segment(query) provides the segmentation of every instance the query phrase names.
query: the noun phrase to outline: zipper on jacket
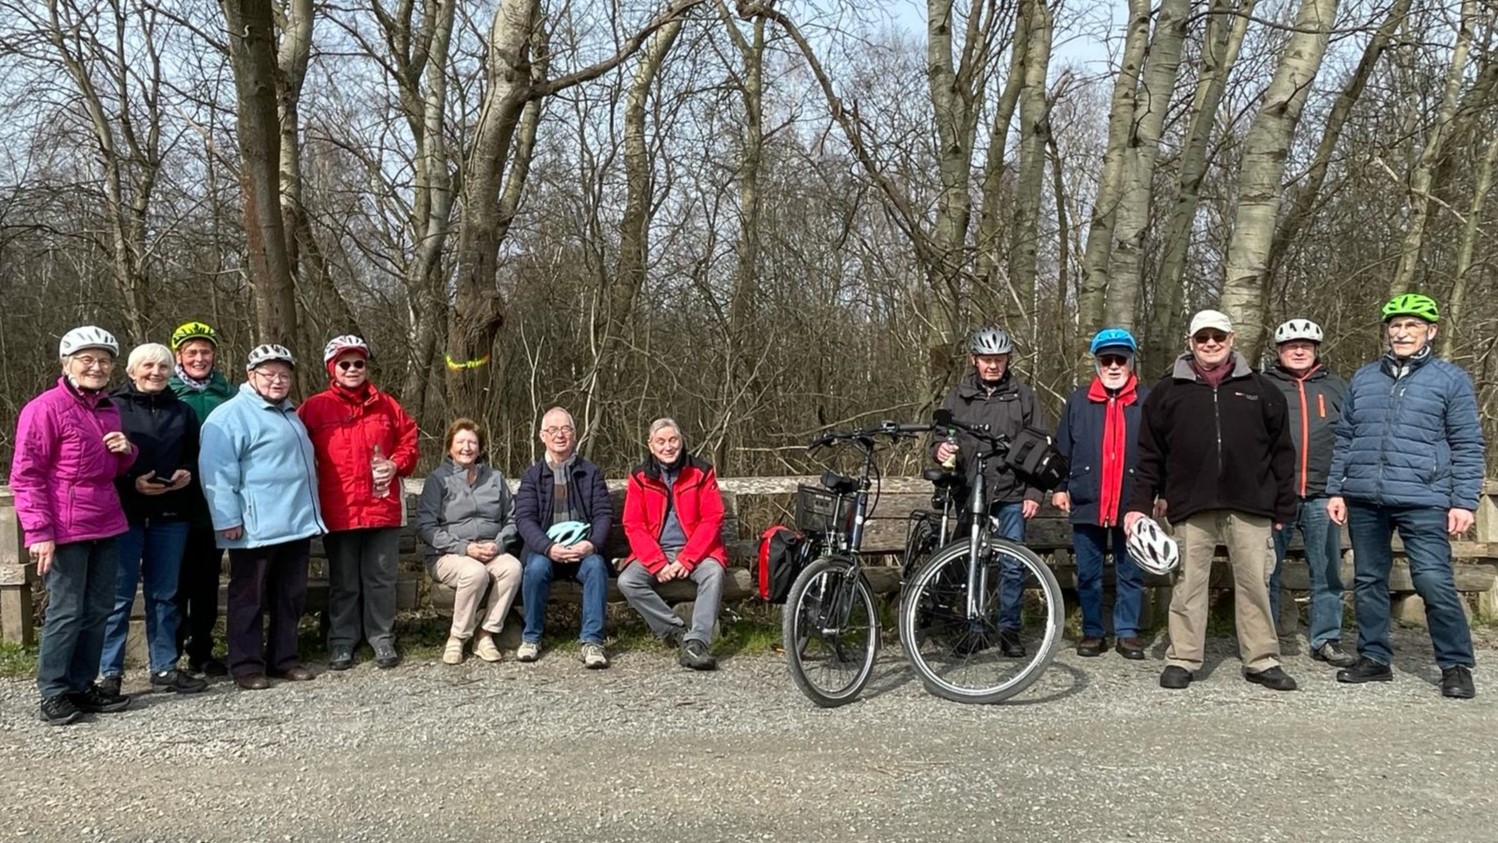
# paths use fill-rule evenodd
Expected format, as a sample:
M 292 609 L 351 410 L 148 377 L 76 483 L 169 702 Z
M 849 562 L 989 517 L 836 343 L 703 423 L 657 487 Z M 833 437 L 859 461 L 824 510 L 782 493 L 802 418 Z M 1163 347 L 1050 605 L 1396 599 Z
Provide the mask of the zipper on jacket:
M 1220 418 L 1219 387 L 1213 387 L 1214 411 L 1214 421 L 1216 436 L 1216 451 L 1218 474 L 1218 478 L 1221 478 L 1224 472 L 1224 466 L 1222 448 L 1222 436 Z
M 1305 498 L 1308 479 L 1308 455 L 1310 446 L 1307 396 L 1304 385 L 1304 378 L 1297 378 L 1297 386 L 1300 396 L 1300 417 L 1302 437 L 1301 441 L 1299 497 Z

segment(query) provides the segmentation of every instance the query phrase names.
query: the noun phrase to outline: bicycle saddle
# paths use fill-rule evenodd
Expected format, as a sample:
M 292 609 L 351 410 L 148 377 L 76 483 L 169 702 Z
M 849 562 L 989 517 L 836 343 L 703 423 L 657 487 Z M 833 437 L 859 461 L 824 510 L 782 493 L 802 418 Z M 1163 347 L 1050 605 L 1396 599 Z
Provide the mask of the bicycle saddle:
M 822 475 L 821 480 L 822 485 L 834 493 L 840 495 L 853 493 L 858 487 L 858 481 L 853 478 L 828 472 Z
M 962 478 L 954 472 L 936 468 L 923 470 L 922 478 L 939 488 L 954 488 L 962 485 Z

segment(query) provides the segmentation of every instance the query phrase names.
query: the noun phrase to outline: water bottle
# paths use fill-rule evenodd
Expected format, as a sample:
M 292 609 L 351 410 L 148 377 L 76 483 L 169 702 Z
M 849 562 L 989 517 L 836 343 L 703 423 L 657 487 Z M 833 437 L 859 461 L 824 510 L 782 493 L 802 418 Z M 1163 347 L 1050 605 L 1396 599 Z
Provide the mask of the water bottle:
M 381 498 L 389 497 L 390 492 L 390 483 L 388 478 L 382 483 L 379 477 L 384 462 L 380 445 L 376 444 L 374 448 L 371 463 L 372 476 L 374 481 L 373 490 L 375 496 Z
M 945 442 L 953 447 L 953 451 L 946 459 L 941 462 L 941 466 L 944 470 L 951 471 L 956 469 L 958 461 L 958 457 L 956 449 L 958 444 L 957 438 L 954 431 L 948 430 L 945 438 Z

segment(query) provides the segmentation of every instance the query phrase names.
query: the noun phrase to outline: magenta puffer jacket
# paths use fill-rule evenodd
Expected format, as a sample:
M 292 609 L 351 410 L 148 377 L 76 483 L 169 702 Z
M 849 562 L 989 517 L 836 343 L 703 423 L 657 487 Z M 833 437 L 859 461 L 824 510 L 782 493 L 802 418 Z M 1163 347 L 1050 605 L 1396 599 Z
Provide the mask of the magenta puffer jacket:
M 60 377 L 58 384 L 24 405 L 18 421 L 10 479 L 17 513 L 26 545 L 49 540 L 62 544 L 106 538 L 126 533 L 128 526 L 113 480 L 126 473 L 139 452 L 133 445 L 127 454 L 111 454 L 102 441 L 107 433 L 121 430 L 120 414 L 106 394 L 79 394 Z

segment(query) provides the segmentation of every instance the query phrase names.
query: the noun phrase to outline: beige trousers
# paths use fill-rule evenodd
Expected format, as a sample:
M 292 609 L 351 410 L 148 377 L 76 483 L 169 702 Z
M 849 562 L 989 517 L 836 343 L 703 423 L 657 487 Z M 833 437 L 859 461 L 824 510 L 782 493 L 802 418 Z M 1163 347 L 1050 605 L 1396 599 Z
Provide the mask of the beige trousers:
M 509 554 L 500 554 L 486 564 L 466 555 L 445 554 L 436 560 L 434 568 L 438 581 L 455 589 L 454 608 L 450 635 L 465 641 L 472 636 L 476 624 L 479 604 L 487 588 L 488 597 L 481 628 L 490 633 L 496 634 L 502 631 L 504 620 L 520 589 L 522 576 L 522 566 L 517 558 Z
M 1275 565 L 1271 519 L 1228 510 L 1201 511 L 1172 526 L 1181 551 L 1180 575 L 1175 585 L 1169 611 L 1169 646 L 1166 662 L 1194 672 L 1202 667 L 1209 606 L 1209 586 L 1213 559 L 1217 544 L 1226 545 L 1233 573 L 1236 629 L 1241 660 L 1251 673 L 1279 665 L 1279 642 L 1270 609 L 1268 582 Z

